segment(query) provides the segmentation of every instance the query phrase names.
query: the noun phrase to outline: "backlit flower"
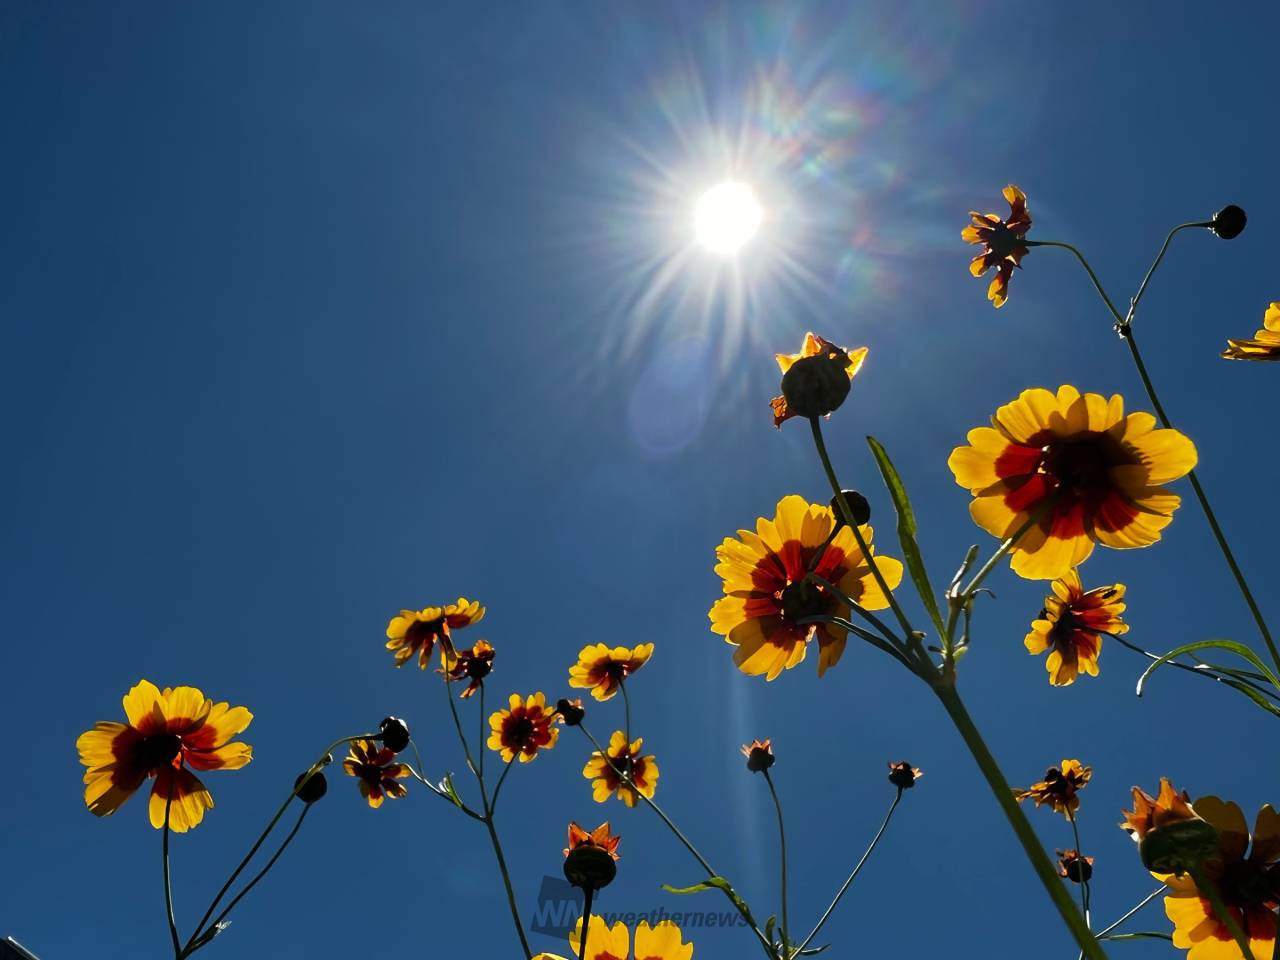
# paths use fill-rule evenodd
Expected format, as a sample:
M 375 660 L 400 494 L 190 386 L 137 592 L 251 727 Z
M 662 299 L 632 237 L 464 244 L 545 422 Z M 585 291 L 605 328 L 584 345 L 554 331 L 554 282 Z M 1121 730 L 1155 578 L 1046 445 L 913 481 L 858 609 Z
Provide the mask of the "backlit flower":
M 1171 824 L 1193 819 L 1198 815 L 1191 806 L 1189 793 L 1176 790 L 1168 778 L 1161 778 L 1158 796 L 1153 797 L 1138 787 L 1132 787 L 1133 811 L 1124 811 L 1124 820 L 1121 825 L 1136 841 L 1141 841 L 1152 831 Z
M 1059 876 L 1078 884 L 1089 882 L 1092 876 L 1095 858 L 1083 856 L 1076 849 L 1057 850 L 1058 859 L 1057 864 Z
M 76 740 L 81 762 L 87 769 L 84 775 L 86 806 L 97 817 L 113 814 L 148 779 L 154 778 L 148 809 L 152 827 L 163 828 L 168 807 L 169 828 L 181 833 L 201 823 L 205 810 L 215 806 L 210 793 L 188 767 L 197 770 L 240 769 L 252 759 L 251 746 L 230 739 L 247 728 L 253 716 L 247 709 L 208 699 L 199 689 L 188 686 L 161 689 L 142 679 L 122 698 L 127 723 L 100 721 Z
M 601 804 L 614 794 L 630 808 L 638 802 L 638 794 L 651 799 L 655 792 L 659 772 L 655 756 L 641 756 L 643 738 L 637 738 L 629 744 L 624 731 L 614 731 L 605 754 L 593 752 L 582 772 L 584 777 L 593 781 L 593 798 Z
M 451 667 L 442 670 L 450 681 L 470 680 L 460 695 L 460 698 L 469 698 L 481 687 L 483 680 L 491 674 L 495 653 L 494 647 L 485 640 L 481 639 L 471 649 L 457 650 Z
M 861 368 L 869 350 L 865 347 L 844 349 L 810 332 L 806 336 L 800 352 L 796 354 L 776 354 L 775 358 L 783 375 L 781 395 L 770 400 L 775 427 L 780 427 L 784 421 L 795 416 L 826 416 L 839 407 L 849 393 L 851 381 Z
M 892 762 L 888 764 L 890 772 L 888 776 L 890 783 L 896 786 L 901 790 L 913 788 L 917 780 L 923 776 L 923 770 L 913 767 L 906 761 L 901 762 Z
M 1127 632 L 1128 626 L 1120 619 L 1126 607 L 1124 602 L 1125 586 L 1120 583 L 1084 592 L 1077 570 L 1072 569 L 1063 577 L 1052 582 L 1053 595 L 1046 597 L 1044 607 L 1023 641 L 1027 649 L 1034 656 L 1050 650 L 1046 665 L 1051 685 L 1067 685 L 1073 683 L 1080 671 L 1093 676 L 1098 674 L 1098 657 L 1102 641 L 1101 633 L 1120 634 Z
M 405 786 L 396 781 L 410 776 L 410 769 L 407 764 L 396 762 L 394 751 L 370 739 L 362 739 L 350 743 L 348 756 L 343 762 L 343 769 L 348 775 L 358 778 L 358 789 L 371 808 L 379 808 L 387 796 L 398 799 L 408 795 Z
M 1007 300 L 1008 284 L 1014 268 L 1020 266 L 1020 261 L 1028 252 L 1028 248 L 1023 241 L 1032 224 L 1026 204 L 1026 196 L 1017 186 L 1010 184 L 1003 189 L 1003 195 L 1010 205 L 1010 214 L 1006 220 L 993 213 L 985 214 L 970 211 L 971 224 L 962 230 L 962 238 L 970 244 L 983 245 L 983 251 L 971 261 L 970 271 L 973 276 L 980 277 L 994 267 L 998 271 L 988 287 L 988 298 L 997 309 Z
M 616 861 L 620 858 L 616 851 L 620 843 L 621 837 L 611 833 L 610 825 L 607 820 L 592 831 L 588 832 L 575 822 L 570 823 L 568 829 L 568 845 L 563 852 L 567 858 L 573 850 L 581 847 L 591 847 L 603 850 L 607 853 Z
M 748 770 L 752 772 L 764 772 L 773 766 L 776 760 L 771 747 L 771 739 L 754 740 L 749 744 L 742 746 L 741 752 L 747 758 L 746 765 Z
M 969 510 L 976 524 L 1000 539 L 1008 538 L 1034 518 L 1038 517 L 1013 548 L 1012 569 L 1029 580 L 1061 578 L 1091 555 L 1095 542 L 1118 549 L 1142 547 L 1157 542 L 1181 500 L 1162 486 L 1187 474 L 1197 463 L 1193 442 L 1176 430 L 1158 428 L 1155 417 L 1142 411 L 1125 415 L 1123 399 L 1117 394 L 1108 399 L 1064 384 L 1055 393 L 1041 388 L 1023 391 L 1018 399 L 997 409 L 990 426 L 969 431 L 968 445 L 954 449 L 948 461 L 957 483 L 974 494 Z
M 617 921 L 611 929 L 601 916 L 593 914 L 590 918 L 587 931 L 585 960 L 692 960 L 694 944 L 684 942 L 680 928 L 670 921 L 664 920 L 653 926 L 642 920 L 635 930 L 634 954 L 632 953 L 630 932 L 623 921 Z M 579 957 L 582 921 L 580 917 L 568 939 L 572 957 Z M 540 953 L 532 960 L 563 960 L 559 955 Z
M 1228 348 L 1220 355 L 1224 358 L 1246 360 L 1264 360 L 1271 361 L 1280 360 L 1280 302 L 1272 302 L 1264 315 L 1264 327 L 1256 332 L 1254 339 L 1228 340 Z
M 563 872 L 566 879 L 573 885 L 583 889 L 599 890 L 610 884 L 616 875 L 619 857 L 616 850 L 621 838 L 611 834 L 607 821 L 589 833 L 575 822 L 571 822 L 568 829 L 568 846 L 564 851 L 565 859 Z
M 577 663 L 569 667 L 569 682 L 571 687 L 589 689 L 592 696 L 599 701 L 607 701 L 616 695 L 621 684 L 625 679 L 645 665 L 653 654 L 654 643 L 643 643 L 630 648 L 620 646 L 611 648 L 603 642 L 582 647 Z
M 773 678 L 804 660 L 809 640 L 816 638 L 819 646 L 819 677 L 840 659 L 846 644 L 846 631 L 831 623 L 800 623 L 815 616 L 849 617 L 851 610 L 835 594 L 805 578 L 810 569 L 866 609 L 879 610 L 889 606 L 856 542 L 852 529 L 844 524 L 827 543 L 835 522 L 831 509 L 791 494 L 779 501 L 774 519 L 758 518 L 755 531 L 740 530 L 737 538 L 726 538 L 717 549 L 716 573 L 723 579 L 724 596 L 710 610 L 711 629 L 736 647 L 734 662 L 743 673 Z M 899 560 L 876 555 L 875 561 L 890 590 L 900 584 L 903 568 Z M 872 527 L 865 525 L 859 528 L 869 547 L 873 537 Z
M 1280 867 L 1280 815 L 1268 804 L 1258 812 L 1251 838 L 1243 812 L 1237 804 L 1210 796 L 1197 799 L 1193 809 L 1218 831 L 1218 847 L 1214 855 L 1200 865 L 1206 877 L 1215 883 L 1225 904 L 1248 939 L 1253 956 L 1258 960 L 1272 957 L 1276 942 L 1276 909 L 1280 904 Z M 1240 960 L 1242 953 L 1225 924 L 1220 921 L 1188 872 L 1181 875 L 1157 875 L 1171 890 L 1164 900 L 1166 916 L 1174 925 L 1173 946 L 1188 950 L 1188 960 Z
M 541 749 L 549 749 L 554 746 L 561 730 L 554 723 L 556 716 L 555 710 L 547 708 L 544 693 L 538 692 L 522 699 L 519 694 L 510 694 L 509 708 L 494 712 L 489 719 L 491 733 L 487 742 L 488 748 L 501 753 L 504 762 L 510 762 L 518 756 L 521 763 L 533 760 Z
M 1032 784 L 1028 789 L 1014 789 L 1015 799 L 1020 802 L 1026 799 L 1032 799 L 1037 807 L 1047 803 L 1052 810 L 1070 819 L 1079 806 L 1078 791 L 1084 788 L 1091 778 L 1092 770 L 1074 759 L 1064 759 L 1059 767 L 1052 767 L 1047 770 L 1043 781 Z
M 445 668 L 452 666 L 454 655 L 451 632 L 479 621 L 484 617 L 485 609 L 479 602 L 460 597 L 455 603 L 424 608 L 418 611 L 404 610 L 390 620 L 386 632 L 387 639 L 386 648 L 394 652 L 397 668 L 416 656 L 421 669 L 427 669 L 436 641 L 441 643 Z

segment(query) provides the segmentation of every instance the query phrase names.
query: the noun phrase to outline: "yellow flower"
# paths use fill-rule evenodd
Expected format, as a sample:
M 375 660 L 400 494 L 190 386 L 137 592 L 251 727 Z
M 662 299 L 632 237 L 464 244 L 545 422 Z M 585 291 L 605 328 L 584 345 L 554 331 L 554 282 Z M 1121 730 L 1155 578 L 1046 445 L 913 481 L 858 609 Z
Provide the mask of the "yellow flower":
M 427 669 L 436 641 L 441 642 L 443 661 L 446 668 L 452 667 L 455 655 L 450 632 L 477 622 L 485 616 L 485 609 L 479 602 L 460 597 L 455 603 L 424 608 L 418 611 L 404 610 L 390 620 L 386 632 L 387 639 L 386 648 L 394 651 L 396 666 L 400 667 L 416 655 L 421 669 Z
M 1124 811 L 1124 821 L 1120 826 L 1131 834 L 1136 841 L 1141 841 L 1152 831 L 1168 825 L 1196 818 L 1197 814 L 1191 807 L 1189 794 L 1185 791 L 1177 791 L 1168 778 L 1161 778 L 1158 797 L 1153 797 L 1138 787 L 1132 787 L 1134 811 Z
M 348 757 L 343 761 L 343 769 L 348 775 L 359 778 L 358 786 L 361 794 L 373 809 L 380 807 L 387 796 L 397 800 L 407 795 L 406 787 L 396 781 L 410 776 L 410 770 L 407 764 L 395 762 L 396 752 L 372 740 L 364 739 L 355 741 L 350 745 Z
M 630 932 L 624 922 L 618 920 L 611 929 L 601 916 L 593 914 L 590 918 L 584 960 L 692 960 L 694 944 L 684 942 L 680 928 L 670 921 L 662 921 L 652 927 L 644 920 L 635 929 L 634 955 L 631 951 Z M 573 957 L 579 957 L 582 922 L 580 918 L 574 930 L 570 935 L 569 942 Z M 563 960 L 559 955 L 540 953 L 532 960 Z
M 1044 781 L 1033 784 L 1028 789 L 1014 789 L 1014 797 L 1018 802 L 1031 798 L 1037 807 L 1047 803 L 1053 811 L 1071 819 L 1079 806 L 1078 791 L 1084 788 L 1091 778 L 1092 769 L 1082 765 L 1077 759 L 1064 759 L 1059 767 L 1047 769 Z
M 1228 348 L 1220 355 L 1227 359 L 1254 360 L 1266 360 L 1271 361 L 1280 360 L 1280 302 L 1272 302 L 1264 315 L 1264 328 L 1256 332 L 1254 339 L 1228 340 Z
M 571 687 L 589 689 L 593 697 L 599 701 L 607 701 L 615 695 L 623 681 L 647 663 L 654 649 L 654 643 L 639 644 L 633 648 L 619 647 L 609 648 L 604 642 L 582 647 L 577 663 L 569 667 L 569 682 Z
M 472 697 L 482 685 L 484 680 L 492 671 L 495 654 L 495 648 L 486 640 L 480 638 L 470 650 L 455 650 L 455 658 L 451 666 L 439 671 L 445 674 L 450 682 L 466 679 L 470 681 L 460 694 L 461 699 Z
M 593 798 L 600 803 L 607 801 L 611 795 L 615 795 L 629 807 L 633 807 L 638 801 L 637 793 L 651 799 L 655 793 L 659 770 L 654 756 L 641 756 L 642 737 L 628 743 L 626 734 L 620 730 L 613 733 L 605 755 L 598 751 L 594 752 L 583 769 L 583 776 L 593 781 Z M 625 783 L 621 774 L 629 775 L 630 783 Z
M 1080 670 L 1092 676 L 1098 675 L 1098 658 L 1102 641 L 1101 633 L 1124 634 L 1129 628 L 1120 618 L 1126 607 L 1124 602 L 1125 586 L 1121 583 L 1084 592 L 1077 570 L 1073 569 L 1052 584 L 1053 595 L 1046 598 L 1044 607 L 1025 638 L 1024 645 L 1031 654 L 1037 655 L 1050 650 L 1046 665 L 1051 685 L 1067 685 L 1073 683 Z
M 547 708 L 543 692 L 537 692 L 523 699 L 517 694 L 512 694 L 509 699 L 509 708 L 494 712 L 489 719 L 491 733 L 487 743 L 490 749 L 500 752 L 505 762 L 510 762 L 518 755 L 521 763 L 533 760 L 541 749 L 549 749 L 555 745 L 561 730 L 554 724 L 556 710 Z
M 709 611 L 712 629 L 736 647 L 734 662 L 743 673 L 773 678 L 804 660 L 809 640 L 816 637 L 819 647 L 819 677 L 840 659 L 846 644 L 846 631 L 831 623 L 807 624 L 799 622 L 813 616 L 849 617 L 851 610 L 831 592 L 805 579 L 810 569 L 868 610 L 880 610 L 889 605 L 858 547 L 852 530 L 845 524 L 831 537 L 835 521 L 830 507 L 812 504 L 793 494 L 780 500 L 773 520 L 758 518 L 755 532 L 740 529 L 738 539 L 726 538 L 716 551 L 718 563 L 714 570 L 723 580 L 724 595 Z M 876 556 L 876 564 L 891 590 L 900 583 L 903 569 L 900 560 Z M 874 534 L 871 527 L 863 524 L 859 529 L 869 547 Z
M 76 740 L 81 762 L 87 769 L 84 775 L 86 806 L 98 817 L 112 814 L 149 778 L 154 778 L 149 804 L 150 822 L 157 830 L 164 826 L 168 806 L 169 827 L 179 833 L 197 826 L 214 803 L 210 793 L 187 766 L 197 770 L 240 769 L 252 760 L 252 747 L 230 739 L 247 728 L 253 716 L 247 709 L 209 700 L 199 689 L 187 686 L 161 689 L 142 679 L 122 698 L 127 723 L 100 721 Z
M 969 510 L 976 524 L 1001 540 L 1010 537 L 1038 514 L 1039 518 L 1013 547 L 1012 569 L 1030 580 L 1061 578 L 1091 555 L 1095 542 L 1117 549 L 1145 547 L 1159 540 L 1181 500 L 1162 486 L 1187 474 L 1198 462 L 1193 442 L 1176 430 L 1157 428 L 1157 420 L 1145 411 L 1125 415 L 1123 398 L 1080 393 L 1074 386 L 1062 385 L 1056 393 L 1040 388 L 1023 391 L 1018 399 L 997 409 L 990 426 L 969 431 L 968 446 L 955 448 L 947 462 L 958 484 L 974 494 Z
M 801 351 L 795 354 L 776 354 L 775 358 L 783 375 L 782 394 L 771 400 L 774 425 L 779 428 L 783 422 L 795 416 L 827 415 L 842 404 L 849 391 L 851 382 L 863 365 L 868 352 L 868 347 L 844 349 L 811 332 L 806 334 Z
M 1020 261 L 1030 251 L 1023 241 L 1032 224 L 1026 204 L 1026 196 L 1016 185 L 1010 184 L 1003 189 L 1003 195 L 1010 205 L 1010 215 L 1006 220 L 993 213 L 983 215 L 975 211 L 970 212 L 971 224 L 962 230 L 962 239 L 971 244 L 983 245 L 984 249 L 970 264 L 970 273 L 978 278 L 995 266 L 997 272 L 988 289 L 988 298 L 997 309 L 1007 300 L 1008 284 L 1014 268 L 1020 266 Z
M 1275 880 L 1275 866 L 1280 860 L 1280 816 L 1269 804 L 1262 807 L 1256 818 L 1249 852 L 1251 836 L 1243 813 L 1238 805 L 1209 795 L 1195 800 L 1193 811 L 1216 828 L 1219 834 L 1218 854 L 1201 865 L 1205 875 L 1217 885 L 1224 902 L 1248 938 L 1255 960 L 1273 957 L 1276 941 L 1276 909 L 1280 902 Z M 1188 873 L 1179 876 L 1155 874 L 1171 891 L 1164 901 L 1167 918 L 1174 924 L 1173 946 L 1188 950 L 1188 960 L 1240 960 L 1243 955 L 1226 926 L 1219 919 Z

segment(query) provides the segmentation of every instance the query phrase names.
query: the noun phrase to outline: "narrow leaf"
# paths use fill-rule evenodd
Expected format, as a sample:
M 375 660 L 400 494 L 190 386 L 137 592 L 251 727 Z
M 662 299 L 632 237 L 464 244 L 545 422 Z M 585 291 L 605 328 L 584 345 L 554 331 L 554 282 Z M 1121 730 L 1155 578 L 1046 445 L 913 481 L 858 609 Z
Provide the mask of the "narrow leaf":
M 1224 639 L 1213 639 L 1186 644 L 1169 651 L 1151 664 L 1140 677 L 1136 686 L 1136 694 L 1142 696 L 1145 682 L 1154 671 L 1179 655 L 1188 654 L 1198 650 L 1211 649 L 1221 649 L 1235 654 L 1255 666 L 1270 684 L 1280 690 L 1280 681 L 1247 645 Z

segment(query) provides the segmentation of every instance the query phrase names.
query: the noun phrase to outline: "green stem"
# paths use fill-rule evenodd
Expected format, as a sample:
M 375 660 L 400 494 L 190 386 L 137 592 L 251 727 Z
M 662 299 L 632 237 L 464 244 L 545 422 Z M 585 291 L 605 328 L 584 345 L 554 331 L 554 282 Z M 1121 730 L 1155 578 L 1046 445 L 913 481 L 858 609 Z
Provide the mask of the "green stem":
M 807 578 L 832 593 L 839 600 L 877 629 L 885 640 L 890 643 L 896 645 L 902 643 L 889 627 L 881 620 L 852 598 L 842 591 L 836 585 L 814 573 L 810 572 Z
M 1073 810 L 1068 806 L 1067 814 L 1073 833 L 1074 847 L 1078 860 L 1078 869 L 1080 873 L 1081 909 L 1086 927 L 1091 928 L 1090 905 L 1090 890 L 1089 883 L 1084 875 L 1087 864 L 1083 859 L 1083 852 L 1081 847 L 1077 820 Z M 1083 960 L 1083 952 L 1081 952 L 1079 960 Z
M 763 774 L 773 800 L 777 817 L 780 847 L 780 864 L 781 916 L 782 920 L 781 933 L 784 957 L 789 957 L 789 929 L 787 858 L 787 852 L 783 813 L 781 803 L 768 769 L 763 769 Z
M 932 686 L 973 757 L 1022 846 L 1027 858 L 1065 924 L 1088 960 L 1106 960 L 1106 954 L 1092 934 L 1063 884 L 1024 813 L 1014 798 L 1013 792 L 953 685 L 940 683 Z
M 170 814 L 173 792 L 176 786 L 172 783 L 173 777 L 171 772 L 169 776 L 170 782 L 166 797 L 162 843 L 164 888 L 167 920 L 175 957 L 179 960 L 184 955 L 176 925 L 171 886 L 169 849 L 170 829 Z
M 1024 245 L 1031 247 L 1040 246 L 1061 248 L 1073 253 L 1088 275 L 1095 289 L 1111 313 L 1117 326 L 1122 328 L 1125 324 L 1125 320 L 1113 304 L 1091 266 L 1081 252 L 1074 246 L 1068 243 L 1056 241 L 1024 241 Z
M 1154 273 L 1161 263 L 1167 251 L 1174 236 L 1182 230 L 1190 228 L 1207 228 L 1213 226 L 1213 221 L 1190 222 L 1181 224 L 1171 229 L 1167 235 L 1156 257 L 1140 285 L 1136 294 L 1131 300 L 1130 306 L 1122 325 L 1126 327 L 1131 325 L 1135 315 L 1137 307 Z
M 587 944 L 590 926 L 590 918 L 593 901 L 594 889 L 590 886 L 584 886 L 584 905 L 580 931 L 578 956 L 578 960 L 585 960 Z
M 513 920 L 526 960 L 530 960 L 533 955 L 528 942 L 519 913 L 518 907 L 509 872 L 493 820 L 492 812 L 489 808 L 486 800 L 486 815 L 484 820 L 501 874 L 509 907 Z
M 619 680 L 619 687 L 624 701 L 625 735 L 629 750 L 631 742 L 631 707 L 625 683 L 625 678 Z
M 795 956 L 800 956 L 823 927 L 871 855 L 886 830 L 901 799 L 903 791 L 899 788 L 880 827 L 868 847 L 860 858 L 824 913 L 810 933 L 795 951 Z
M 1187 870 L 1195 883 L 1198 891 L 1208 899 L 1217 918 L 1226 926 L 1246 960 L 1256 960 L 1250 946 L 1249 939 L 1228 907 L 1222 899 L 1220 891 L 1215 883 L 1196 866 Z
M 1095 935 L 1099 939 L 1105 937 L 1136 914 L 1158 896 L 1168 891 L 1168 887 L 1162 885 L 1151 893 L 1117 920 Z

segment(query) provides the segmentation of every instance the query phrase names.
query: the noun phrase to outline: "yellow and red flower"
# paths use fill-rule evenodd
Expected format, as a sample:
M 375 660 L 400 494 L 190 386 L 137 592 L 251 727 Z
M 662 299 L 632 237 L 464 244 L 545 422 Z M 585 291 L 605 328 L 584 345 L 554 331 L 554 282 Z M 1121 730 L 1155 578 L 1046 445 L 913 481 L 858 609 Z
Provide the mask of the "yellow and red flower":
M 460 698 L 470 698 L 482 685 L 484 680 L 492 671 L 495 654 L 495 649 L 488 641 L 481 639 L 470 649 L 456 650 L 452 665 L 441 670 L 451 682 L 469 679 L 469 683 L 460 694 Z
M 1194 443 L 1174 429 L 1158 428 L 1156 419 L 1145 411 L 1125 415 L 1123 399 L 1117 394 L 1108 399 L 1064 384 L 1055 393 L 1042 388 L 1028 390 L 996 411 L 990 427 L 980 427 L 968 432 L 968 446 L 956 447 L 947 462 L 958 484 L 974 494 L 969 511 L 977 524 L 1001 540 L 1031 524 L 1013 548 L 1012 569 L 1030 580 L 1061 578 L 1091 555 L 1095 543 L 1118 549 L 1144 547 L 1158 541 L 1181 500 L 1161 485 L 1185 476 L 1198 462 Z
M 1053 811 L 1071 819 L 1079 806 L 1078 792 L 1088 784 L 1092 773 L 1091 767 L 1083 766 L 1077 759 L 1064 759 L 1059 767 L 1052 767 L 1047 770 L 1043 781 L 1035 783 L 1026 789 L 1014 789 L 1014 797 L 1018 802 L 1031 798 L 1037 807 L 1047 803 Z
M 240 769 L 252 760 L 252 747 L 230 739 L 247 728 L 253 716 L 247 709 L 208 699 L 199 689 L 188 686 L 161 689 L 142 679 L 122 698 L 127 723 L 100 721 L 76 740 L 81 762 L 87 769 L 84 775 L 86 806 L 97 817 L 113 814 L 149 777 L 154 779 L 149 804 L 150 823 L 158 830 L 166 824 L 166 807 L 169 829 L 179 833 L 197 826 L 215 802 L 200 780 L 190 770 Z
M 1098 673 L 1098 660 L 1103 634 L 1124 634 L 1129 628 L 1120 618 L 1126 607 L 1124 601 L 1125 585 L 1116 584 L 1084 592 L 1077 570 L 1073 569 L 1052 583 L 1053 595 L 1046 597 L 1044 607 L 1023 641 L 1027 649 L 1033 656 L 1050 651 L 1045 663 L 1051 685 L 1068 685 L 1074 682 L 1080 671 L 1095 677 Z
M 680 928 L 670 921 L 665 920 L 652 927 L 644 920 L 635 929 L 634 954 L 632 948 L 630 932 L 625 923 L 617 920 L 611 929 L 601 916 L 593 914 L 590 918 L 587 932 L 585 960 L 692 960 L 694 944 L 684 942 Z M 580 955 L 582 923 L 580 918 L 568 941 L 574 958 Z M 540 953 L 532 960 L 563 960 L 559 955 Z
M 555 710 L 547 708 L 544 693 L 538 692 L 523 698 L 518 694 L 510 694 L 509 708 L 494 712 L 489 719 L 491 731 L 487 744 L 490 749 L 501 753 L 503 760 L 509 763 L 518 756 L 521 763 L 533 760 L 540 750 L 553 748 L 561 732 L 554 722 L 557 715 Z
M 861 368 L 868 353 L 868 347 L 846 349 L 838 346 L 810 331 L 805 337 L 801 351 L 795 354 L 776 354 L 775 358 L 784 377 L 783 394 L 770 400 L 775 428 L 793 416 L 809 416 L 814 405 L 813 413 L 827 414 L 842 403 L 849 390 L 849 385 Z M 811 375 L 805 378 L 798 378 L 796 374 L 789 375 L 798 363 Z M 788 392 L 794 397 L 800 396 L 802 409 L 796 409 L 787 402 Z
M 1220 355 L 1225 359 L 1276 361 L 1280 359 L 1280 302 L 1272 302 L 1264 315 L 1264 327 L 1256 332 L 1254 339 L 1228 340 L 1228 348 Z
M 1248 939 L 1253 956 L 1258 960 L 1274 956 L 1277 929 L 1276 910 L 1280 903 L 1280 879 L 1276 877 L 1280 854 L 1280 816 L 1269 804 L 1260 808 L 1251 837 L 1242 809 L 1233 802 L 1225 802 L 1211 795 L 1195 800 L 1194 812 L 1218 830 L 1218 853 L 1201 864 L 1204 875 L 1217 886 L 1224 903 Z M 1188 950 L 1188 960 L 1241 960 L 1243 955 L 1226 925 L 1221 921 L 1188 872 L 1180 876 L 1155 874 L 1171 891 L 1164 901 L 1166 915 L 1174 925 L 1173 946 Z
M 1152 831 L 1171 824 L 1196 818 L 1197 814 L 1190 804 L 1190 798 L 1188 792 L 1176 790 L 1168 778 L 1161 778 L 1158 796 L 1153 797 L 1136 786 L 1132 788 L 1134 811 L 1124 811 L 1124 820 L 1121 826 L 1137 841 L 1141 841 Z
M 840 659 L 846 644 L 846 631 L 831 623 L 806 624 L 799 621 L 818 616 L 849 617 L 851 610 L 834 593 L 806 579 L 810 569 L 867 610 L 880 610 L 889 605 L 847 524 L 832 536 L 836 521 L 829 506 L 812 504 L 793 494 L 779 501 L 774 519 L 758 518 L 755 531 L 740 530 L 737 538 L 726 538 L 717 549 L 716 573 L 722 577 L 725 596 L 715 603 L 709 613 L 712 629 L 736 647 L 734 662 L 743 673 L 773 678 L 804 660 L 809 640 L 816 638 L 819 646 L 819 677 Z M 890 590 L 900 584 L 903 568 L 899 560 L 876 555 L 875 561 Z M 859 528 L 869 547 L 874 532 L 868 524 Z
M 386 631 L 387 641 L 386 648 L 394 652 L 397 667 L 402 666 L 416 655 L 421 669 L 427 669 L 437 640 L 441 643 L 444 667 L 452 667 L 455 653 L 451 638 L 451 632 L 482 620 L 486 610 L 479 602 L 460 597 L 456 602 L 439 606 L 429 606 L 417 611 L 405 610 L 390 620 Z
M 641 795 L 651 799 L 655 793 L 659 770 L 654 755 L 641 756 L 643 738 L 637 738 L 629 743 L 625 733 L 620 730 L 614 732 L 605 753 L 594 751 L 582 771 L 584 777 L 593 781 L 593 799 L 602 804 L 614 794 L 629 807 L 633 807 Z
M 980 277 L 994 267 L 998 271 L 988 287 L 988 298 L 997 309 L 1007 300 L 1008 284 L 1014 268 L 1019 267 L 1021 260 L 1029 251 L 1025 243 L 1025 236 L 1033 224 L 1026 205 L 1026 196 L 1016 185 L 1008 184 L 1002 192 L 1011 208 L 1007 220 L 994 213 L 982 214 L 970 211 L 971 224 L 962 230 L 962 238 L 968 243 L 983 246 L 983 251 L 971 261 L 970 272 L 975 277 Z
M 620 843 L 621 837 L 610 833 L 610 825 L 607 820 L 592 831 L 588 832 L 574 821 L 570 823 L 568 829 L 568 845 L 563 851 L 566 858 L 575 849 L 582 847 L 590 847 L 602 850 L 610 855 L 616 862 L 619 858 L 617 848 Z
M 361 739 L 350 744 L 348 757 L 343 761 L 343 769 L 349 775 L 358 778 L 358 787 L 361 794 L 367 801 L 370 807 L 375 809 L 381 806 L 386 796 L 397 800 L 407 795 L 406 787 L 396 781 L 411 776 L 409 766 L 395 761 L 396 752 L 371 739 Z
M 569 668 L 569 683 L 571 687 L 589 689 L 594 699 L 604 702 L 615 696 L 624 680 L 645 665 L 651 657 L 654 647 L 654 643 L 641 643 L 632 648 L 619 646 L 611 648 L 603 642 L 583 647 L 576 663 Z

